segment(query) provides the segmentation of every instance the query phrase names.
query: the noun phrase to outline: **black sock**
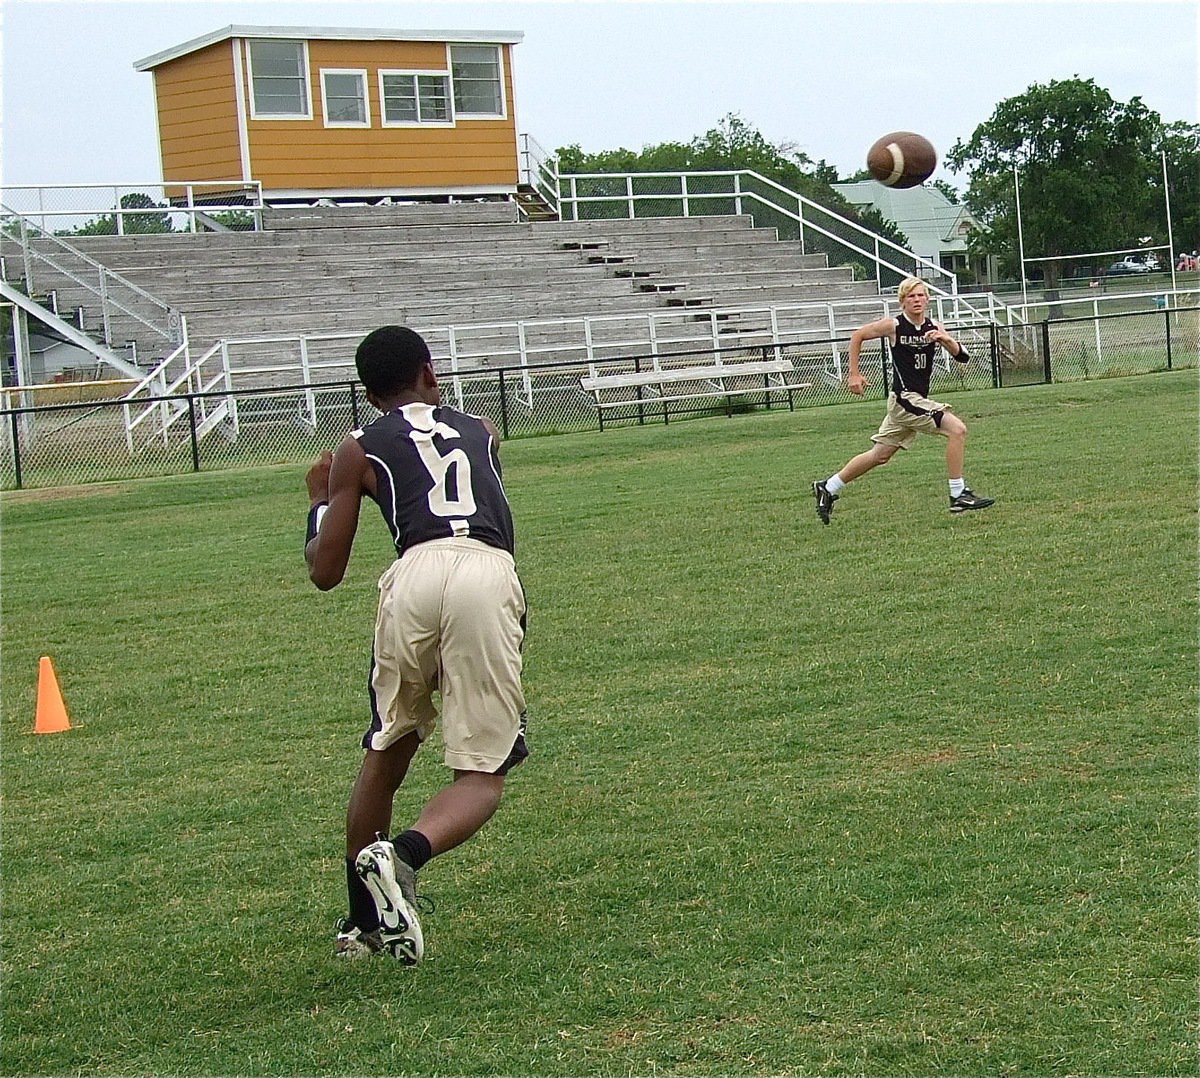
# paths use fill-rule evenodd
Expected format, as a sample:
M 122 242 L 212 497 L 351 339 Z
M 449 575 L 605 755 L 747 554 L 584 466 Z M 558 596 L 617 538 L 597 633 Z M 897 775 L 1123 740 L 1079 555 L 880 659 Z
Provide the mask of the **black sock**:
M 421 869 L 432 857 L 432 850 L 428 839 L 421 832 L 410 829 L 392 838 L 391 841 L 400 859 L 406 862 L 415 872 Z
M 350 921 L 362 931 L 373 931 L 379 927 L 379 920 L 376 905 L 369 891 L 356 871 L 354 858 L 346 857 L 346 872 L 350 911 Z

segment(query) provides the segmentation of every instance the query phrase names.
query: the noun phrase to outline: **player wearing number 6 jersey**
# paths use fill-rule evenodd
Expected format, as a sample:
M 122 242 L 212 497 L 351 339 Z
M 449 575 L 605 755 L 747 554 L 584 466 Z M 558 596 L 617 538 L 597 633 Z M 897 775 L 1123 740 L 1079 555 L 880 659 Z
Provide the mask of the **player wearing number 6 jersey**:
M 967 427 L 947 405 L 928 398 L 933 360 L 939 347 L 944 348 L 957 362 L 965 364 L 970 358 L 965 347 L 942 327 L 927 317 L 929 298 L 927 288 L 919 278 L 908 277 L 897 288 L 901 315 L 881 319 L 858 328 L 851 336 L 848 354 L 848 389 L 861 397 L 867 384 L 859 368 L 860 346 L 869 339 L 887 339 L 891 347 L 893 376 L 886 414 L 878 432 L 872 436 L 873 447 L 853 457 L 835 474 L 812 485 L 818 519 L 828 526 L 835 502 L 845 485 L 876 467 L 887 463 L 898 449 L 908 449 L 919 433 L 936 434 L 946 438 L 946 461 L 949 484 L 949 507 L 951 512 L 982 509 L 994 504 L 994 500 L 975 495 L 967 486 L 962 474 Z
M 513 520 L 501 479 L 497 432 L 491 421 L 441 405 L 437 379 L 425 340 L 408 328 L 387 325 L 366 336 L 356 352 L 356 365 L 369 401 L 382 415 L 345 438 L 334 454 L 323 453 L 305 476 L 311 502 L 305 552 L 311 580 L 321 591 L 335 587 L 344 578 L 364 496 L 378 503 L 398 556 L 381 577 L 370 676 L 371 725 L 362 741 L 365 755 L 346 810 L 346 860 L 350 915 L 339 922 L 335 954 L 355 958 L 385 951 L 412 965 L 422 957 L 424 941 L 416 906 L 415 875 L 429 860 L 473 836 L 497 810 L 508 771 L 527 757 L 521 651 L 525 630 L 525 600 L 515 569 Z M 432 696 L 440 693 L 444 759 L 455 779 L 425 804 L 412 827 L 389 839 L 394 798 L 419 745 L 432 733 L 437 715 Z

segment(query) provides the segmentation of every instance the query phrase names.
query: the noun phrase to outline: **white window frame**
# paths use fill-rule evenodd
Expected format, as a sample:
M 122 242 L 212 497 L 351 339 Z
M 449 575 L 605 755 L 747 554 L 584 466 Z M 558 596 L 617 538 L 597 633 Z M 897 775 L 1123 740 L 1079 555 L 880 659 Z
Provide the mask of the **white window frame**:
M 454 109 L 452 77 L 449 70 L 387 69 L 379 69 L 378 74 L 378 85 L 381 126 L 387 128 L 450 128 L 454 126 L 457 118 Z M 387 116 L 384 83 L 385 76 L 399 76 L 417 79 L 421 77 L 435 77 L 445 81 L 447 90 L 448 119 L 424 120 L 420 118 L 420 97 L 419 82 L 415 86 L 417 93 L 418 119 L 414 121 L 408 120 L 390 120 Z
M 371 106 L 368 88 L 368 74 L 367 69 L 321 68 L 318 73 L 321 91 L 323 124 L 327 128 L 347 128 L 360 129 L 372 127 Z M 332 120 L 329 116 L 326 80 L 327 75 L 348 75 L 357 77 L 361 95 L 364 117 L 361 121 Z
M 258 119 L 288 121 L 311 121 L 313 115 L 308 42 L 302 39 L 247 38 L 245 51 L 248 74 L 248 84 L 250 104 L 250 115 L 252 119 Z M 254 82 L 253 59 L 253 45 L 258 42 L 277 42 L 285 40 L 293 44 L 299 44 L 301 48 L 305 114 L 262 112 L 258 110 Z
M 503 45 L 480 42 L 447 43 L 447 71 L 451 86 L 451 105 L 456 120 L 481 120 L 492 121 L 507 120 L 509 114 L 506 86 L 505 49 Z M 456 48 L 490 48 L 496 53 L 499 85 L 500 113 L 472 113 L 458 111 L 454 98 L 453 50 Z

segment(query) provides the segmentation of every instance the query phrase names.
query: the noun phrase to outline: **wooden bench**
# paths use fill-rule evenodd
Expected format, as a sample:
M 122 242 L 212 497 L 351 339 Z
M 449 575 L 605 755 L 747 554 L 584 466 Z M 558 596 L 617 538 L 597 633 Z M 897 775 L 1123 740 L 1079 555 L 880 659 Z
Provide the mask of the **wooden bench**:
M 732 398 L 753 394 L 786 392 L 790 411 L 794 409 L 792 392 L 812 387 L 812 383 L 796 381 L 796 370 L 790 360 L 779 359 L 728 363 L 584 376 L 580 378 L 581 389 L 591 396 L 597 409 L 602 430 L 606 411 L 618 408 L 638 407 L 639 419 L 646 405 L 660 406 L 664 423 L 669 422 L 669 403 L 725 398 L 727 415 L 733 415 Z

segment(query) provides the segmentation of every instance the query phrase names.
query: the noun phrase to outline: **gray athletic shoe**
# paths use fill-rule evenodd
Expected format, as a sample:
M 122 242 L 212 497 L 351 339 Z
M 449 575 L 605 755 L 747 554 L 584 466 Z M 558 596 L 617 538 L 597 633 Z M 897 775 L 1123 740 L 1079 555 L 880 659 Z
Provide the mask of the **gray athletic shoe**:
M 379 936 L 382 948 L 407 965 L 417 965 L 423 954 L 423 935 L 416 909 L 415 874 L 412 868 L 398 857 L 391 842 L 381 836 L 377 841 L 364 848 L 356 858 L 356 870 L 374 899 L 380 921 Z

